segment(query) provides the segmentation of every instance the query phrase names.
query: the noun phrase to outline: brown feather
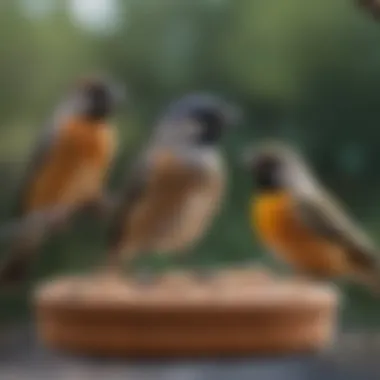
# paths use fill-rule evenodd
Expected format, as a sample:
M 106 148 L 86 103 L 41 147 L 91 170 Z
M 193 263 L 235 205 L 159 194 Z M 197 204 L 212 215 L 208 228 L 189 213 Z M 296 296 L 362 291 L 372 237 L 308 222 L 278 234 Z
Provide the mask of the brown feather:
M 144 171 L 130 183 L 124 201 L 116 218 L 113 229 L 113 248 L 118 247 L 129 257 L 148 251 L 155 251 L 166 252 L 183 249 L 197 239 L 206 228 L 207 223 L 216 210 L 222 194 L 223 182 L 219 173 L 215 173 L 202 166 L 193 165 L 176 152 L 165 149 L 158 149 L 150 154 Z M 193 197 L 199 195 L 207 197 L 206 205 L 202 204 L 203 209 L 194 209 L 193 217 L 187 208 Z M 194 218 L 188 221 L 187 218 Z

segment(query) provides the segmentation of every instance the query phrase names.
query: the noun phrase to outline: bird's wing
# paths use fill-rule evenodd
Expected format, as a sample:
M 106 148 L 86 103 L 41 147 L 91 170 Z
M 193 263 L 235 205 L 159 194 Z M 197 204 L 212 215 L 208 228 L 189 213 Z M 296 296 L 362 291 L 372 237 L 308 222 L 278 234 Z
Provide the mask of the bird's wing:
M 351 259 L 358 264 L 367 267 L 375 264 L 378 260 L 375 253 L 376 250 L 371 240 L 362 229 L 357 226 L 344 210 L 329 194 L 320 192 L 320 194 L 313 194 L 316 196 L 304 196 L 295 198 L 295 203 L 298 214 L 302 221 L 306 225 L 320 236 L 334 243 L 344 246 L 351 255 Z
M 28 161 L 28 165 L 19 185 L 16 197 L 15 206 L 12 215 L 17 218 L 23 216 L 24 210 L 24 203 L 30 189 L 30 184 L 34 181 L 35 177 L 43 165 L 48 161 L 50 152 L 56 137 L 59 126 L 58 122 L 50 122 L 42 131 L 39 137 L 38 137 L 36 145 Z
M 33 219 L 25 223 L 19 220 L 7 226 L 3 227 L 0 231 L 1 238 L 9 238 L 14 239 L 10 251 L 4 261 L 0 266 L 0 287 L 12 284 L 17 284 L 26 276 L 34 257 L 37 252 L 36 247 L 39 241 L 43 239 L 44 232 L 41 236 L 40 231 L 45 230 L 45 222 L 41 219 L 35 220 Z M 49 153 L 55 136 L 55 130 L 52 128 L 46 128 L 40 136 L 36 147 L 32 155 L 23 178 L 19 187 L 13 213 L 13 215 L 16 219 L 25 217 L 24 203 L 28 194 L 31 185 L 43 164 L 48 160 Z M 38 232 L 34 231 L 37 227 Z
M 155 198 L 155 206 L 159 211 L 154 209 L 147 211 L 151 214 L 158 213 L 165 219 L 165 214 L 170 214 L 186 196 L 188 190 L 194 185 L 200 183 L 204 174 L 201 167 L 199 167 L 185 157 L 165 149 L 148 155 L 144 155 L 133 165 L 124 190 L 121 195 L 111 226 L 109 238 L 110 249 L 117 247 L 120 242 L 128 240 L 128 233 L 125 229 L 125 223 L 148 191 L 150 195 Z

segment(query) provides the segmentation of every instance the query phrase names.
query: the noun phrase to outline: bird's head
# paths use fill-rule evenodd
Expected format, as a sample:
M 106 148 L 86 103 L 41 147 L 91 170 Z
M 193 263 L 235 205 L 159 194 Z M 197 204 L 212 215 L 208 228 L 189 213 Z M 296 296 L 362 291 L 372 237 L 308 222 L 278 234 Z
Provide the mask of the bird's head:
M 115 110 L 117 106 L 124 97 L 121 90 L 115 85 L 108 81 L 104 78 L 99 76 L 90 76 L 81 79 L 76 88 L 74 96 L 75 102 L 75 106 L 79 114 L 92 121 L 100 121 L 110 117 Z
M 241 115 L 240 110 L 236 107 L 216 96 L 207 94 L 192 94 L 183 97 L 172 104 L 164 115 L 158 127 L 158 137 L 179 143 L 192 144 L 203 146 L 213 146 L 219 142 L 224 132 L 229 126 L 233 126 L 240 122 Z
M 305 164 L 298 152 L 291 147 L 283 143 L 273 141 L 249 148 L 244 152 L 243 159 L 244 164 L 251 174 L 257 189 L 265 191 L 276 191 L 293 185 L 296 181 L 308 178 Z

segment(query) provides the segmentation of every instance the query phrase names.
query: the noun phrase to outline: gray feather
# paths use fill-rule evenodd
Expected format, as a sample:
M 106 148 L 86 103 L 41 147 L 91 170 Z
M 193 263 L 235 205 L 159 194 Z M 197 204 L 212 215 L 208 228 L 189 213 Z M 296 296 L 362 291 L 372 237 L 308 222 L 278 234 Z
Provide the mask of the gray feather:
M 375 247 L 372 241 L 344 210 L 330 195 L 324 192 L 320 192 L 310 196 L 294 197 L 297 212 L 302 221 L 306 225 L 320 236 L 334 243 L 344 246 L 354 262 L 365 267 L 377 264 L 377 258 L 375 252 Z

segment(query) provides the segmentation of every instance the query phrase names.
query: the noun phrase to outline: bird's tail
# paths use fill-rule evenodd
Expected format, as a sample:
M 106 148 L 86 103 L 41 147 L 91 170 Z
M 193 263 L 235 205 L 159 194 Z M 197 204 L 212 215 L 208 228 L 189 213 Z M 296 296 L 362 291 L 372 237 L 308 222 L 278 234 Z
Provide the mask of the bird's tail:
M 0 262 L 0 288 L 17 286 L 26 279 L 33 263 L 38 249 L 48 233 L 48 229 L 50 220 L 44 215 L 33 215 L 8 224 L 0 229 L 0 237 L 5 238 L 11 238 L 10 249 L 3 262 Z
M 66 205 L 59 205 L 47 211 L 35 212 L 20 219 L 10 223 L 0 229 L 0 239 L 11 240 L 11 249 L 4 262 L 0 266 L 0 288 L 9 285 L 16 285 L 23 281 L 27 276 L 30 270 L 39 247 L 51 233 L 59 229 L 66 223 L 73 210 Z

